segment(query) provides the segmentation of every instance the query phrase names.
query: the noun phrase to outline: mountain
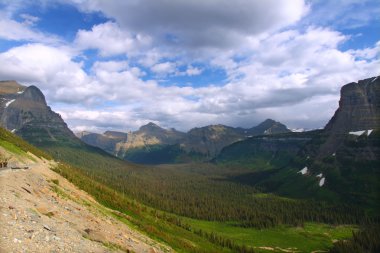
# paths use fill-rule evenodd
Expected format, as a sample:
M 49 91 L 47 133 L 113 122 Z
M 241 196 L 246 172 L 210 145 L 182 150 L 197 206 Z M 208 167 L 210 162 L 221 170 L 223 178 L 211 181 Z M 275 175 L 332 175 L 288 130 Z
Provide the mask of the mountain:
M 1 116 L 7 116 L 2 124 L 6 124 L 23 111 L 33 116 L 28 122 L 20 121 L 21 130 L 29 124 L 28 132 L 15 131 L 16 135 L 23 133 L 58 162 L 54 170 L 93 196 L 82 199 L 79 191 L 67 188 L 67 182 L 62 178 L 52 177 L 47 181 L 37 180 L 26 173 L 19 177 L 7 178 L 8 182 L 21 183 L 25 185 L 7 188 L 19 208 L 19 197 L 28 196 L 33 204 L 45 191 L 48 203 L 55 202 L 51 208 L 58 208 L 69 199 L 70 205 L 61 212 L 69 212 L 79 218 L 76 226 L 85 238 L 99 240 L 104 222 L 114 224 L 114 220 L 106 219 L 95 222 L 97 227 L 83 227 L 86 211 L 96 199 L 108 208 L 96 205 L 98 213 L 109 214 L 150 236 L 173 247 L 176 251 L 197 252 L 201 249 L 206 252 L 252 251 L 262 245 L 272 248 L 296 249 L 303 252 L 326 251 L 335 237 L 325 237 L 326 233 L 335 233 L 338 224 L 359 224 L 368 219 L 367 214 L 377 215 L 379 208 L 379 159 L 368 155 L 362 157 L 358 155 L 378 151 L 380 140 L 379 129 L 353 129 L 350 116 L 345 118 L 345 124 L 352 125 L 343 131 L 322 130 L 298 133 L 264 134 L 247 138 L 240 130 L 218 125 L 195 129 L 193 136 L 204 142 L 204 147 L 211 150 L 219 144 L 227 134 L 242 135 L 245 139 L 224 147 L 213 164 L 205 163 L 152 166 L 137 165 L 118 159 L 98 148 L 85 144 L 71 134 L 62 131 L 60 136 L 51 137 L 48 133 L 55 133 L 62 128 L 59 118 L 48 107 L 36 90 L 31 92 L 29 101 L 33 106 L 14 111 L 8 110 L 17 99 L 22 102 L 21 91 L 12 86 L 10 90 L 2 93 Z M 364 98 L 368 101 L 371 114 L 367 117 L 359 117 L 358 121 L 368 122 L 368 117 L 376 119 L 378 111 L 372 108 L 378 106 L 378 82 L 373 78 L 362 83 L 372 92 L 365 93 Z M 161 129 L 153 123 L 140 129 L 147 139 L 172 130 Z M 243 244 L 235 238 L 236 232 L 247 238 L 258 233 L 259 242 Z M 155 154 L 159 157 L 174 151 L 166 148 L 173 147 L 184 150 L 179 144 L 165 144 Z M 50 229 L 50 223 L 62 213 L 48 211 L 46 215 L 39 216 Z M 0 139 L 0 146 L 20 152 L 24 144 L 20 141 L 13 145 Z M 331 139 L 340 137 L 330 148 L 336 152 L 323 155 L 322 147 Z M 102 135 L 109 138 L 129 138 L 131 134 L 106 132 Z M 273 237 L 274 230 L 287 244 L 267 244 Z M 119 232 L 116 239 L 128 244 L 132 242 Z M 342 101 L 331 129 L 337 124 L 340 112 L 344 111 Z M 7 203 L 8 208 L 4 213 L 20 215 Z M 2 134 L 9 140 L 15 136 L 4 129 Z M 34 184 L 45 186 L 34 191 L 29 190 Z M 221 225 L 231 231 L 219 234 Z M 355 103 L 351 111 L 356 112 L 356 107 L 362 107 L 362 103 Z M 313 246 L 315 239 L 324 238 L 318 246 Z M 113 249 L 122 249 L 114 244 L 104 244 Z M 145 145 L 147 151 L 159 144 Z M 292 243 L 302 241 L 308 248 Z M 251 164 L 245 168 L 240 165 L 246 161 Z M 42 233 L 50 233 L 48 228 L 41 228 Z M 363 123 L 356 123 L 359 127 L 370 126 Z M 51 170 L 43 170 L 44 175 L 50 174 Z M 187 134 L 179 140 L 185 143 Z M 24 193 L 14 195 L 14 189 Z M 19 217 L 12 222 L 24 222 Z M 342 98 L 347 95 L 342 87 Z M 52 123 L 46 122 L 49 117 L 53 119 Z M 220 167 L 220 162 L 229 165 Z M 301 236 L 295 238 L 294 231 Z M 315 234 L 316 229 L 324 232 Z M 154 153 L 148 151 L 146 157 Z M 88 136 L 87 132 L 79 136 Z M 312 232 L 306 231 L 308 226 Z M 60 233 L 61 228 L 54 232 Z
M 255 136 L 256 135 L 264 135 L 275 134 L 291 132 L 285 125 L 279 122 L 277 122 L 271 119 L 268 119 L 258 125 L 249 129 L 248 130 L 248 134 L 251 135 Z
M 334 115 L 323 130 L 319 130 L 297 133 L 296 132 L 264 137 L 255 137 L 235 143 L 223 149 L 220 155 L 216 157 L 215 162 L 239 166 L 245 166 L 251 168 L 252 172 L 237 177 L 232 180 L 260 187 L 266 191 L 293 197 L 306 198 L 314 198 L 333 201 L 341 201 L 354 203 L 377 211 L 380 207 L 380 192 L 378 185 L 380 178 L 380 164 L 379 160 L 380 148 L 380 78 L 374 77 L 357 82 L 344 85 L 341 90 L 341 95 L 339 106 Z
M 136 148 L 141 148 L 148 147 L 154 145 L 170 145 L 178 143 L 184 136 L 185 134 L 181 132 L 174 129 L 165 129 L 151 122 L 140 127 L 138 131 L 128 133 L 128 140 L 117 144 L 115 148 L 115 152 L 120 156 L 123 157 L 128 150 Z
M 73 141 L 77 139 L 62 119 L 59 114 L 53 112 L 47 104 L 44 96 L 40 90 L 35 86 L 25 87 L 13 81 L 0 82 L 0 125 L 11 131 L 16 133 L 25 139 L 35 143 L 39 142 L 41 143 L 53 141 Z
M 317 135 L 321 132 L 317 130 L 318 131 L 314 131 L 295 133 L 282 133 L 282 134 L 254 136 L 232 144 L 223 148 L 213 161 L 219 164 L 224 164 L 252 169 L 252 170 L 259 171 L 283 167 L 289 164 L 297 155 L 304 146 Z
M 241 140 L 246 137 L 234 128 L 222 125 L 210 125 L 205 127 L 195 128 L 191 129 L 186 135 L 186 137 L 180 144 L 181 148 L 182 148 L 187 152 L 192 152 L 199 153 L 204 155 L 208 158 L 212 158 L 219 153 L 222 148 L 235 142 Z
M 342 87 L 341 92 L 341 98 L 339 102 L 339 106 L 334 115 L 325 127 L 326 140 L 318 150 L 317 157 L 320 159 L 336 152 L 345 147 L 345 142 L 353 138 L 353 136 L 360 136 L 364 134 L 370 136 L 374 129 L 380 129 L 380 78 L 374 77 L 357 82 L 350 83 Z M 360 149 L 356 149 L 352 154 L 361 159 L 365 158 L 370 160 L 374 160 L 378 159 L 379 150 L 375 150 L 373 146 L 367 146 Z
M 71 165 L 78 167 L 84 170 L 91 171 L 98 169 L 103 170 L 110 167 L 123 169 L 129 167 L 134 166 L 111 155 L 99 148 L 89 145 L 85 143 L 75 136 L 73 132 L 69 129 L 59 114 L 55 113 L 47 104 L 44 95 L 37 87 L 33 86 L 25 87 L 14 81 L 1 82 L 0 85 L 5 84 L 4 86 L 0 86 L 0 126 L 1 126 L 13 132 L 30 143 L 42 149 L 51 155 L 57 160 L 66 162 Z M 108 132 L 106 138 L 117 135 L 112 132 Z
M 125 142 L 127 139 L 127 134 L 125 133 L 113 131 L 106 131 L 105 133 L 101 134 L 94 133 L 88 132 L 84 132 L 76 133 L 76 136 L 86 143 L 92 146 L 100 147 L 105 151 L 112 154 L 115 152 L 116 144 L 121 142 Z
M 244 139 L 248 136 L 265 135 L 284 133 L 291 131 L 284 125 L 269 118 L 262 123 L 255 127 L 249 129 L 237 128 L 221 125 L 211 125 L 192 129 L 185 133 L 172 129 L 165 129 L 151 122 L 141 127 L 138 131 L 125 133 L 128 137 L 122 140 L 110 137 L 105 134 L 100 134 L 85 132 L 77 134 L 79 138 L 86 143 L 100 148 L 123 159 L 138 163 L 150 164 L 173 163 L 181 162 L 204 161 L 215 157 L 224 147 L 236 142 Z

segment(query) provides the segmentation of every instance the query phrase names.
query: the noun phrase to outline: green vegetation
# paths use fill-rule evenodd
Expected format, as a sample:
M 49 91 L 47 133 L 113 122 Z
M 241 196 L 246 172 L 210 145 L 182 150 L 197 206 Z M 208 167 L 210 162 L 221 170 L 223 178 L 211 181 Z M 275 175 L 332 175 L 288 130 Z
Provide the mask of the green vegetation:
M 50 160 L 52 159 L 52 157 L 39 149 L 28 143 L 21 138 L 1 127 L 0 128 L 0 146 L 4 147 L 6 149 L 15 154 L 22 155 L 26 156 L 32 159 L 34 159 L 33 158 L 26 154 L 28 152 L 32 153 L 38 157 L 41 157 Z
M 207 159 L 206 155 L 192 151 L 191 152 L 187 152 L 182 149 L 179 144 L 174 144 L 172 145 L 150 145 L 138 148 L 131 148 L 126 151 L 121 150 L 117 156 L 129 161 L 141 164 L 148 164 L 152 165 L 159 164 L 166 164 L 183 163 L 190 162 L 203 161 Z
M 335 243 L 333 248 L 328 252 L 333 253 L 376 253 L 380 252 L 380 226 L 377 224 L 368 224 L 363 227 L 360 231 L 354 232 L 353 237 L 348 240 L 338 241 L 340 242 Z
M 355 226 L 345 226 L 341 225 L 335 226 L 316 223 L 305 223 L 304 226 L 295 227 L 283 226 L 278 226 L 274 228 L 263 229 L 247 228 L 243 228 L 234 222 L 214 222 L 191 219 L 187 218 L 183 221 L 187 223 L 195 230 L 199 229 L 206 232 L 215 232 L 219 235 L 228 238 L 237 243 L 244 245 L 254 246 L 256 251 L 260 252 L 260 247 L 267 247 L 274 248 L 278 247 L 284 249 L 295 248 L 302 252 L 309 252 L 317 250 L 325 250 L 333 246 L 333 241 L 345 239 L 352 237 L 352 231 L 357 229 Z
M 212 243 L 206 239 L 178 226 L 170 221 L 170 217 L 154 209 L 147 207 L 104 185 L 91 179 L 80 172 L 79 170 L 67 165 L 61 164 L 54 170 L 95 197 L 99 202 L 108 207 L 122 211 L 122 213 L 114 213 L 120 220 L 132 225 L 139 230 L 144 232 L 153 238 L 168 244 L 179 252 L 230 252 L 230 250 L 223 248 Z
M 264 161 L 270 154 L 258 153 L 257 161 L 252 159 L 255 169 L 237 166 L 238 164 L 217 164 L 199 163 L 150 167 L 132 164 L 116 158 L 101 150 L 70 139 L 63 141 L 35 142 L 57 160 L 61 162 L 55 170 L 75 184 L 92 195 L 103 205 L 118 211 L 112 213 L 115 217 L 154 238 L 169 245 L 179 252 L 247 252 L 260 251 L 260 247 L 278 247 L 286 249 L 293 246 L 306 251 L 313 249 L 326 249 L 332 246 L 331 240 L 348 238 L 355 226 L 337 226 L 343 224 L 358 224 L 368 219 L 362 208 L 358 205 L 343 204 L 342 199 L 329 187 L 319 188 L 316 177 L 305 177 L 297 173 L 299 166 L 310 162 L 295 156 L 291 160 L 287 160 L 288 154 L 278 152 L 268 167 Z M 59 182 L 52 182 L 52 186 L 58 194 L 62 194 L 59 189 Z
M 230 177 L 239 172 L 229 170 L 228 168 L 223 169 L 211 164 L 194 164 L 151 167 L 129 164 L 114 158 L 106 153 L 97 153 L 98 149 L 91 150 L 78 148 L 50 147 L 49 151 L 56 157 L 68 162 L 73 166 L 80 168 L 83 174 L 137 201 L 166 212 L 188 217 L 213 221 L 227 221 L 236 220 L 241 221 L 241 226 L 264 228 L 284 224 L 297 226 L 308 221 L 336 224 L 347 223 L 357 223 L 362 219 L 364 214 L 359 209 L 338 203 L 340 205 L 306 200 L 289 201 L 284 199 L 271 197 L 265 198 L 256 198 L 255 194 L 260 193 L 259 188 L 231 181 Z

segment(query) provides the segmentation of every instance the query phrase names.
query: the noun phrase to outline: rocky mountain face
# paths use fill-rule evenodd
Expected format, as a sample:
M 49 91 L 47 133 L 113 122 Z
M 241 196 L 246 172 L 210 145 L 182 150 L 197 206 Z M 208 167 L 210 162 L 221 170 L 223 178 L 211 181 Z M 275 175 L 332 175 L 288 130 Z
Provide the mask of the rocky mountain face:
M 222 125 L 212 125 L 203 127 L 191 129 L 186 135 L 186 138 L 181 141 L 180 146 L 187 152 L 192 152 L 204 154 L 207 158 L 211 158 L 218 154 L 222 148 L 245 138 L 245 135 L 238 131 L 234 128 Z
M 227 164 L 251 169 L 252 170 L 259 171 L 287 166 L 297 155 L 302 148 L 321 131 L 313 131 L 297 133 L 292 132 L 273 135 L 251 137 L 241 141 L 239 141 L 223 148 L 213 161 L 219 163 Z
M 318 150 L 316 156 L 320 159 L 338 151 L 340 149 L 346 147 L 345 142 L 351 139 L 355 136 L 367 135 L 368 136 L 376 129 L 380 129 L 380 78 L 374 77 L 356 82 L 350 83 L 342 87 L 341 92 L 341 97 L 339 102 L 339 106 L 334 115 L 325 127 L 324 132 L 326 140 Z M 372 160 L 378 159 L 378 151 L 372 150 L 368 146 L 356 151 L 355 155 L 361 158 L 365 157 Z
M 239 142 L 225 148 L 217 158 L 216 162 L 249 165 L 257 170 L 238 179 L 239 181 L 261 187 L 267 191 L 274 192 L 292 197 L 313 198 L 334 201 L 343 201 L 357 204 L 361 206 L 369 206 L 375 210 L 380 208 L 380 193 L 378 185 L 380 178 L 380 121 L 380 78 L 375 77 L 342 86 L 339 107 L 324 129 L 311 132 L 291 133 L 262 138 L 253 138 Z
M 121 137 L 122 139 L 109 136 L 106 133 L 98 134 L 86 132 L 78 133 L 77 136 L 86 143 L 100 148 L 121 158 L 135 162 L 156 163 L 186 162 L 194 160 L 208 160 L 216 156 L 224 147 L 253 135 L 267 135 L 290 132 L 284 124 L 268 119 L 259 125 L 249 129 L 237 128 L 221 125 L 211 125 L 192 129 L 186 133 L 181 132 L 174 129 L 165 129 L 153 123 L 149 123 L 143 126 L 137 131 L 126 133 Z M 119 135 L 123 133 L 118 132 Z
M 127 138 L 127 134 L 120 132 L 108 131 L 103 134 L 92 133 L 88 132 L 82 132 L 78 134 L 77 133 L 77 137 L 81 138 L 81 140 L 90 145 L 98 147 L 103 147 L 101 148 L 109 153 L 111 153 L 115 152 L 115 147 L 117 143 L 126 142 Z
M 59 114 L 53 112 L 47 104 L 44 96 L 40 90 L 35 86 L 25 87 L 13 81 L 0 82 L 0 124 L 5 128 L 21 136 L 25 139 L 33 143 L 51 141 L 56 141 L 63 138 L 76 140 L 76 138 L 66 124 L 62 119 Z

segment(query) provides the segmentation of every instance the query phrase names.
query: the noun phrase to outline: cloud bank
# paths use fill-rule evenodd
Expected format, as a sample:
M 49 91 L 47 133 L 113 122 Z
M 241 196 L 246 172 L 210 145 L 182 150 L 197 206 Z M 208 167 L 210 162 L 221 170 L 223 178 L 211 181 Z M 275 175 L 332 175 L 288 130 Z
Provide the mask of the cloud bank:
M 96 23 L 89 29 L 78 28 L 72 41 L 64 40 L 60 33 L 50 34 L 38 28 L 38 23 L 44 19 L 27 13 L 27 7 L 18 7 L 0 19 L 0 38 L 4 41 L 18 41 L 14 46 L 0 50 L 0 79 L 14 79 L 26 84 L 34 84 L 42 89 L 52 107 L 60 113 L 73 130 L 103 131 L 107 129 L 124 130 L 135 129 L 151 120 L 165 127 L 174 127 L 185 131 L 196 126 L 220 123 L 236 126 L 250 127 L 267 118 L 273 118 L 294 127 L 315 128 L 324 126 L 337 107 L 340 87 L 349 82 L 378 75 L 380 40 L 364 48 L 343 46 L 352 41 L 352 34 L 347 34 L 334 27 L 315 19 L 321 6 L 300 0 L 292 1 L 236 1 L 169 1 L 165 0 L 149 1 L 112 1 L 60 0 L 53 4 L 70 4 L 86 15 L 99 12 L 109 19 L 105 22 Z M 348 14 L 346 7 L 340 17 Z M 372 20 L 360 20 L 360 25 Z M 45 3 L 45 8 L 49 9 L 49 2 Z

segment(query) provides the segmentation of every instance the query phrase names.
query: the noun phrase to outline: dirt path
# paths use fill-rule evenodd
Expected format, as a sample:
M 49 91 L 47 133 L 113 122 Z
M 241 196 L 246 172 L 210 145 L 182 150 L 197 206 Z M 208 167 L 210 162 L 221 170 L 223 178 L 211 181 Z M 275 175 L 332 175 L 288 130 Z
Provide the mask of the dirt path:
M 77 188 L 61 176 L 49 169 L 49 163 L 41 161 L 27 170 L 0 170 L 0 252 L 113 252 L 145 252 L 149 253 L 160 252 L 173 252 L 170 248 L 156 242 L 132 229 L 109 215 L 110 211 L 97 203 L 92 197 Z

